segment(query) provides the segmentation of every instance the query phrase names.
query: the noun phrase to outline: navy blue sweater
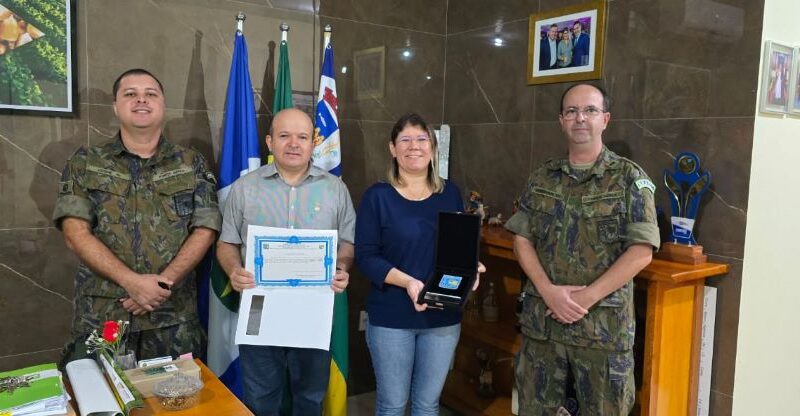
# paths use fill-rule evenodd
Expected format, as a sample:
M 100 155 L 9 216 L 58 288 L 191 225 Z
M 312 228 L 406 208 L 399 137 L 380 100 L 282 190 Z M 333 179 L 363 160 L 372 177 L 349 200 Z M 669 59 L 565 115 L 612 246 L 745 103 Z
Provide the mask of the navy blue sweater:
M 429 278 L 433 271 L 435 257 L 437 216 L 440 211 L 463 211 L 463 203 L 459 189 L 452 182 L 446 181 L 444 191 L 421 201 L 412 201 L 405 199 L 388 183 L 377 183 L 370 187 L 363 196 L 357 213 L 355 237 L 356 261 L 360 269 L 370 280 L 371 287 L 367 300 L 367 308 L 370 324 L 390 328 L 432 328 L 452 325 L 460 322 L 462 313 L 429 309 L 423 312 L 416 311 L 404 288 L 384 283 L 387 274 L 393 267 L 424 282 Z

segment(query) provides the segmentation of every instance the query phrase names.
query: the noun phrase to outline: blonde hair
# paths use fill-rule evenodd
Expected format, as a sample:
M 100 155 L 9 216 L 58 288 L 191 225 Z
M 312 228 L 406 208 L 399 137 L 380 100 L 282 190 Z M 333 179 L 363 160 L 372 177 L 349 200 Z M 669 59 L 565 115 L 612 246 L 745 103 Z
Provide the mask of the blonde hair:
M 428 125 L 422 117 L 415 113 L 408 113 L 400 118 L 393 126 L 390 138 L 392 144 L 396 145 L 396 140 L 400 132 L 405 128 L 409 126 L 417 127 L 426 131 L 430 138 L 431 148 L 431 159 L 428 166 L 427 179 L 427 184 L 432 193 L 441 193 L 444 189 L 444 181 L 439 175 L 438 141 L 434 132 Z M 403 187 L 405 184 L 400 174 L 397 158 L 393 157 L 390 163 L 387 173 L 387 179 L 390 184 L 395 187 Z

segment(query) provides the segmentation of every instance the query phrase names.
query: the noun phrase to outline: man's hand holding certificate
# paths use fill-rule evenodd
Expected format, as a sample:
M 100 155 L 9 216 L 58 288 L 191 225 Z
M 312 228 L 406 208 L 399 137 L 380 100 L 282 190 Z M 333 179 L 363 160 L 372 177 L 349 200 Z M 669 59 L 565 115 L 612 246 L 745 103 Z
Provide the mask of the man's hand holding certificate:
M 347 285 L 348 273 L 336 270 L 337 244 L 337 230 L 306 230 L 265 227 L 249 225 L 247 238 L 244 271 L 237 270 L 229 276 L 235 289 L 243 289 L 239 312 L 235 342 L 239 344 L 266 345 L 311 348 L 329 350 L 333 308 L 333 290 Z

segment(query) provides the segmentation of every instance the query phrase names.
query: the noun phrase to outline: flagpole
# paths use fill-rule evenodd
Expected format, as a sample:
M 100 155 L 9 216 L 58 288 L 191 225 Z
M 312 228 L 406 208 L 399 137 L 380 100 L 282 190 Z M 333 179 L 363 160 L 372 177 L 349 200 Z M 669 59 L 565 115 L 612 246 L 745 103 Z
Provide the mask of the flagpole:
M 284 22 L 280 23 L 281 39 L 282 42 L 286 42 L 288 37 L 288 32 L 290 28 L 288 24 Z
M 332 28 L 330 24 L 326 24 L 324 28 L 323 43 L 323 50 L 326 49 L 330 42 L 332 32 Z
M 237 27 L 237 32 L 242 33 L 243 33 L 243 23 L 246 18 L 246 15 L 242 12 L 240 11 L 236 16 L 235 18 Z

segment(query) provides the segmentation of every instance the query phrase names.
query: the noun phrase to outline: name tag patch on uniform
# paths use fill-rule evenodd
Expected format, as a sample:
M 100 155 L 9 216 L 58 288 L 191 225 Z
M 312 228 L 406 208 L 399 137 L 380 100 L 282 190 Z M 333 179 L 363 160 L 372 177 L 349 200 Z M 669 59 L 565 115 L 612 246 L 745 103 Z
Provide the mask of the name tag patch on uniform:
M 654 184 L 648 179 L 639 179 L 634 182 L 638 190 L 642 190 L 642 188 L 646 188 L 650 190 L 651 190 L 652 193 L 655 193 L 656 188 Z
M 168 171 L 155 173 L 153 176 L 153 181 L 155 182 L 175 177 L 181 175 L 194 172 L 192 168 L 188 166 L 184 166 L 179 168 Z
M 176 214 L 181 217 L 189 215 L 193 212 L 193 192 L 184 192 L 173 196 L 174 201 L 175 205 Z

